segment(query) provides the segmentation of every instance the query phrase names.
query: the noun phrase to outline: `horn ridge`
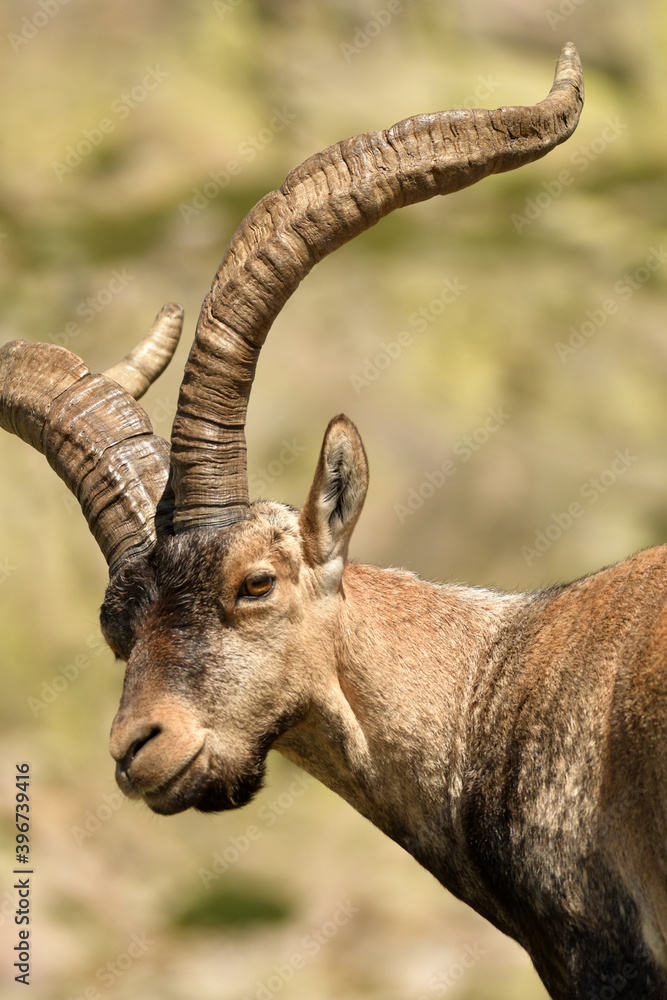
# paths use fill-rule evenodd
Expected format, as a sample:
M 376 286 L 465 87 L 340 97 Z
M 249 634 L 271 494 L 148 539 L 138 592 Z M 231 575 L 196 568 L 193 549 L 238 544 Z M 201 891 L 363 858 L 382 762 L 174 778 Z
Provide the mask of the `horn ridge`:
M 178 344 L 182 329 L 184 313 L 183 307 L 177 303 L 170 302 L 164 305 L 156 317 L 146 337 L 118 363 L 104 372 L 106 376 L 115 380 L 136 400 L 142 397 L 149 387 L 164 370 L 171 359 Z
M 172 434 L 171 458 L 175 496 L 174 529 L 177 533 L 203 527 L 224 526 L 217 516 L 221 506 L 243 518 L 249 504 L 244 430 L 246 409 L 258 354 L 275 317 L 306 274 L 318 261 L 395 209 L 466 187 L 490 174 L 513 169 L 538 158 L 569 137 L 576 126 L 583 103 L 583 81 L 577 51 L 569 42 L 561 51 L 552 88 L 546 98 L 534 106 L 505 107 L 493 111 L 475 110 L 449 111 L 407 118 L 389 129 L 351 137 L 314 154 L 290 172 L 279 189 L 265 196 L 252 208 L 232 238 L 203 305 L 185 372 Z
M 151 550 L 159 533 L 171 533 L 173 498 L 169 484 L 169 444 L 153 434 L 149 418 L 141 406 L 118 383 L 103 375 L 93 375 L 80 358 L 64 348 L 53 344 L 27 344 L 23 341 L 13 341 L 0 348 L 0 426 L 26 441 L 41 452 L 76 497 L 113 575 L 126 559 Z

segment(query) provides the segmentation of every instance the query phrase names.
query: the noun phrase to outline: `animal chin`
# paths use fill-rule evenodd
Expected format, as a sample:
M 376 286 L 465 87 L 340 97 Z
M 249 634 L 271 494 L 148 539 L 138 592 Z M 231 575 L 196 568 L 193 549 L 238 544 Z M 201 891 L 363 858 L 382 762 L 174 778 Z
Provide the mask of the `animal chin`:
M 234 775 L 218 775 L 209 771 L 201 772 L 197 775 L 186 772 L 182 773 L 171 779 L 162 787 L 141 793 L 145 802 L 153 812 L 162 815 L 172 815 L 193 808 L 198 811 L 207 813 L 224 811 L 241 807 L 249 803 L 263 785 L 265 767 L 263 760 L 258 760 L 242 772 Z

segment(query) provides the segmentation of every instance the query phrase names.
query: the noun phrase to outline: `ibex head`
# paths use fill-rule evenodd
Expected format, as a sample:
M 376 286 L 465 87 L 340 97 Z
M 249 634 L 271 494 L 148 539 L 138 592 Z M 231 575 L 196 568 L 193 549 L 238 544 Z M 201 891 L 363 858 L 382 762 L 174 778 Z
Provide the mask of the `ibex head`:
M 127 664 L 123 698 L 112 729 L 111 750 L 117 762 L 117 781 L 128 795 L 141 795 L 155 812 L 172 813 L 193 806 L 205 812 L 244 805 L 260 787 L 267 752 L 286 731 L 307 725 L 314 682 L 326 690 L 336 688 L 336 660 L 331 638 L 338 634 L 343 575 L 349 538 L 362 506 L 368 482 L 366 458 L 357 430 L 341 415 L 329 424 L 311 492 L 300 513 L 280 503 L 261 501 L 246 507 L 242 519 L 217 530 L 200 527 L 186 534 L 160 538 L 149 554 L 127 561 L 110 581 L 102 611 L 102 629 L 110 645 Z
M 179 335 L 183 311 L 173 303 L 164 307 L 147 339 L 120 364 L 95 376 L 71 353 L 56 346 L 13 342 L 0 351 L 0 424 L 40 450 L 74 493 L 109 565 L 110 580 L 102 611 L 102 631 L 116 654 L 127 663 L 124 691 L 110 740 L 120 786 L 158 812 L 172 813 L 190 806 L 207 811 L 242 805 L 260 786 L 265 756 L 274 744 L 299 760 L 316 715 L 330 727 L 310 769 L 326 778 L 326 754 L 343 753 L 350 762 L 364 752 L 340 721 L 357 710 L 337 673 L 340 651 L 352 638 L 341 622 L 350 590 L 373 589 L 360 568 L 345 576 L 348 543 L 366 494 L 368 475 L 363 445 L 351 421 L 339 415 L 328 426 L 310 494 L 300 512 L 275 502 L 249 502 L 244 431 L 247 404 L 259 353 L 273 320 L 303 278 L 319 260 L 397 208 L 464 188 L 483 178 L 534 161 L 568 138 L 576 126 L 584 96 L 577 52 L 568 44 L 562 51 L 550 95 L 536 106 L 421 114 L 387 129 L 346 139 L 310 157 L 251 210 L 232 239 L 203 304 L 181 389 L 170 445 L 155 435 L 137 400 L 169 360 Z

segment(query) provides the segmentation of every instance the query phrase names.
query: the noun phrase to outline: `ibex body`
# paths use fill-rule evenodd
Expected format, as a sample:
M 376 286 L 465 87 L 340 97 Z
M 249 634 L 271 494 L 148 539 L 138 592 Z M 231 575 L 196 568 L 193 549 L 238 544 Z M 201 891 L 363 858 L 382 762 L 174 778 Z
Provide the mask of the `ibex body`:
M 345 563 L 341 557 L 363 498 L 366 465 L 354 428 L 340 417 L 329 429 L 315 486 L 300 514 L 275 503 L 254 504 L 249 518 L 222 536 L 167 540 L 112 581 L 103 610 L 103 626 L 112 645 L 129 660 L 123 697 L 111 734 L 121 787 L 166 814 L 192 806 L 206 812 L 244 805 L 260 787 L 269 746 L 315 775 L 411 853 L 450 890 L 526 947 L 552 996 L 588 998 L 622 980 L 628 997 L 665 997 L 667 922 L 667 764 L 667 671 L 665 665 L 667 547 L 656 548 L 574 584 L 533 595 L 507 595 L 480 589 L 430 584 L 406 572 Z M 334 502 L 346 513 L 329 520 Z
M 369 472 L 359 434 L 346 417 L 336 417 L 327 430 L 313 484 L 301 512 L 268 500 L 249 504 L 245 465 L 245 410 L 259 351 L 278 310 L 315 262 L 393 209 L 538 158 L 572 133 L 583 94 L 577 53 L 565 46 L 549 98 L 534 107 L 421 115 L 391 129 L 341 142 L 308 160 L 253 209 L 231 242 L 201 314 L 181 393 L 170 446 L 154 436 L 143 410 L 134 401 L 165 365 L 180 327 L 180 308 L 167 306 L 145 344 L 107 374 L 93 377 L 69 351 L 14 343 L 0 352 L 0 423 L 43 451 L 77 495 L 111 568 L 102 614 L 103 633 L 127 666 L 123 695 L 110 740 L 120 786 L 159 813 L 224 810 L 245 804 L 261 786 L 266 756 L 273 747 L 330 786 L 405 848 L 442 883 L 526 948 L 552 997 L 573 1000 L 617 994 L 634 1000 L 667 997 L 667 868 L 665 600 L 665 548 L 654 549 L 571 585 L 529 596 L 428 583 L 408 573 L 347 563 L 348 544 L 366 495 Z

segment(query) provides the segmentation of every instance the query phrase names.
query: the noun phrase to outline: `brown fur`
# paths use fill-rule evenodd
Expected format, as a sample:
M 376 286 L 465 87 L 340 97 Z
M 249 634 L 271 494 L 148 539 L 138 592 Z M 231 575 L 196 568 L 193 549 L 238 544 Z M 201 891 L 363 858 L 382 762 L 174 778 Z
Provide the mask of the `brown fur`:
M 409 574 L 346 564 L 348 545 L 367 490 L 368 470 L 360 435 L 343 415 L 328 428 L 310 492 L 301 513 L 274 503 L 249 504 L 244 432 L 246 407 L 260 348 L 280 308 L 316 262 L 399 207 L 451 192 L 541 157 L 573 132 L 583 104 L 583 81 L 577 52 L 564 45 L 549 96 L 537 105 L 424 114 L 329 146 L 290 172 L 281 188 L 259 201 L 236 231 L 203 304 L 183 380 L 170 445 L 153 435 L 146 413 L 134 402 L 158 373 L 174 346 L 183 310 L 167 305 L 146 341 L 105 376 L 92 376 L 78 358 L 62 348 L 16 342 L 0 349 L 0 425 L 40 449 L 76 495 L 111 569 L 101 624 L 111 646 L 127 663 L 123 695 L 110 738 L 120 786 L 159 813 L 231 809 L 248 802 L 261 785 L 266 756 L 272 746 L 328 784 L 409 851 L 450 889 L 526 947 L 553 998 L 581 1000 L 614 995 L 644 1000 L 667 996 L 667 942 L 665 777 L 664 550 L 654 550 L 584 581 L 538 595 L 513 595 L 426 583 Z
M 667 866 L 664 750 L 667 724 L 665 645 L 666 547 L 649 550 L 586 579 L 536 595 L 507 595 L 485 590 L 428 583 L 407 572 L 344 563 L 348 541 L 363 504 L 367 482 L 366 456 L 354 426 L 341 416 L 329 426 L 311 490 L 301 513 L 275 503 L 255 503 L 247 519 L 222 532 L 196 532 L 159 541 L 154 552 L 129 565 L 111 581 L 101 617 L 106 636 L 128 659 L 125 690 L 110 742 L 121 788 L 144 799 L 157 812 L 172 813 L 191 806 L 207 812 L 242 805 L 260 788 L 267 750 L 275 748 L 327 784 L 411 853 L 449 889 L 526 947 L 553 998 L 588 998 L 613 988 L 625 999 L 667 997 Z M 243 580 L 276 578 L 269 593 L 248 597 Z

